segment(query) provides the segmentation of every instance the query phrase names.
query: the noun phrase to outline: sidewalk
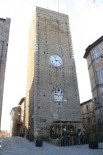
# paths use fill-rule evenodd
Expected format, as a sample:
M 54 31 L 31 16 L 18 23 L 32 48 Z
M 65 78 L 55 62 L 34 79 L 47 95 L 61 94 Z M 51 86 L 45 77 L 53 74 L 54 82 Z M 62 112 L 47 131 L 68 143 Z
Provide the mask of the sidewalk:
M 2 142 L 2 147 L 0 149 L 0 155 L 103 155 L 103 149 L 89 149 L 89 148 L 88 144 L 82 145 L 65 146 L 57 146 L 44 142 L 43 141 L 43 146 L 41 147 L 37 147 L 35 146 L 35 142 L 30 142 L 26 139 L 21 137 L 14 137 L 10 138 L 4 138 Z

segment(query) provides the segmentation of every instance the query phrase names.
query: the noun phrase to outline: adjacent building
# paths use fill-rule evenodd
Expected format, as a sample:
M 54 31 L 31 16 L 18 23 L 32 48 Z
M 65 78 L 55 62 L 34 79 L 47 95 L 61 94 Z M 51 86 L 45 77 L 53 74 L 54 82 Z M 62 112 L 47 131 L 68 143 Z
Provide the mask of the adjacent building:
M 11 115 L 11 119 L 10 130 L 10 136 L 24 136 L 25 134 L 25 102 L 26 100 L 24 96 L 23 99 L 22 97 L 18 105 L 18 106 L 12 108 L 10 115 Z
M 83 130 L 84 128 L 85 132 L 89 134 L 90 133 L 94 131 L 95 129 L 95 104 L 93 100 L 91 99 L 89 100 L 84 102 L 80 104 L 81 108 L 81 112 L 82 118 Z
M 9 137 L 10 135 L 10 133 L 8 131 L 4 130 L 0 130 L 0 137 Z
M 7 56 L 8 43 L 9 39 L 10 22 L 10 19 L 9 18 L 5 18 L 4 20 L 4 18 L 0 18 L 0 129 L 1 127 L 1 121 L 2 107 L 3 93 L 4 83 L 5 75 L 5 71 Z
M 10 114 L 11 116 L 10 130 L 10 136 L 19 136 L 20 126 L 20 118 L 21 110 L 20 106 L 16 106 L 18 107 L 13 107 Z
M 19 132 L 20 136 L 24 136 L 25 134 L 25 106 L 26 98 L 25 97 L 21 98 L 21 99 L 18 105 L 19 105 L 21 110 L 20 111 L 20 120 L 19 125 L 20 123 L 20 128 Z
M 97 132 L 103 132 L 103 36 L 102 36 L 93 43 L 86 48 L 86 53 L 85 51 L 84 58 L 88 59 L 87 60 L 88 68 L 90 79 L 91 86 L 91 90 L 93 98 L 93 99 L 95 106 L 95 116 L 96 126 Z
M 36 7 L 36 11 L 34 15 L 33 20 L 31 25 L 29 41 L 29 52 L 28 59 L 29 57 L 28 68 L 27 90 L 26 99 L 26 110 L 25 123 L 27 130 L 27 135 L 30 128 L 30 131 L 35 137 L 39 135 L 46 136 L 50 135 L 50 127 L 56 124 L 67 126 L 71 126 L 77 130 L 81 128 L 81 124 L 80 103 L 78 89 L 77 78 L 75 66 L 75 61 L 73 56 L 71 36 L 68 15 L 67 15 L 38 7 Z

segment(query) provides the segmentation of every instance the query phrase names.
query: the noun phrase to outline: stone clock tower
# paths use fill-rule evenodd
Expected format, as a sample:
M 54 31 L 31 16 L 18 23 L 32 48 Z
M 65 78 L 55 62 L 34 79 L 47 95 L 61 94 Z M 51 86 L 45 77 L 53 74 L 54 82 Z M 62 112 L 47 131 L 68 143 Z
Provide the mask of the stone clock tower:
M 73 58 L 71 38 L 70 30 L 69 25 L 68 16 L 64 14 L 37 7 L 35 16 L 32 23 L 30 35 L 29 55 L 28 76 L 26 106 L 26 122 L 27 128 L 30 128 L 35 135 L 39 133 L 43 135 L 47 134 L 52 123 L 56 121 L 70 121 L 79 122 L 81 121 L 80 110 L 80 105 L 76 74 L 74 58 Z

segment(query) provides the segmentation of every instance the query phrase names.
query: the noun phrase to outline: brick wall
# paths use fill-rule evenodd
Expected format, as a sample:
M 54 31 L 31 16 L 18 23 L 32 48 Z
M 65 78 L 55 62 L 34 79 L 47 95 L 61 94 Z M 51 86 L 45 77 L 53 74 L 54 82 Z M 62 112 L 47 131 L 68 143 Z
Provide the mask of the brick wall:
M 67 15 L 61 14 L 57 12 L 55 12 L 37 7 L 36 14 L 36 30 L 34 25 L 34 30 L 32 29 L 33 35 L 35 31 L 36 40 L 34 43 L 34 56 L 34 89 L 29 96 L 30 97 L 34 96 L 34 102 L 29 102 L 30 106 L 34 107 L 34 130 L 42 128 L 42 132 L 44 132 L 43 134 L 47 133 L 47 130 L 52 123 L 52 122 L 56 120 L 75 121 L 81 121 L 79 96 L 77 82 L 76 72 L 75 68 L 75 64 L 72 51 L 72 47 L 70 30 L 69 25 L 69 20 Z M 50 56 L 56 54 L 60 56 L 63 62 L 63 64 L 59 67 L 52 66 L 50 63 Z M 63 92 L 63 97 L 61 102 L 56 102 L 54 98 L 53 91 L 54 90 L 58 88 L 60 88 Z M 32 53 L 33 55 L 33 53 L 32 49 L 29 54 Z M 30 64 L 33 66 L 33 63 Z

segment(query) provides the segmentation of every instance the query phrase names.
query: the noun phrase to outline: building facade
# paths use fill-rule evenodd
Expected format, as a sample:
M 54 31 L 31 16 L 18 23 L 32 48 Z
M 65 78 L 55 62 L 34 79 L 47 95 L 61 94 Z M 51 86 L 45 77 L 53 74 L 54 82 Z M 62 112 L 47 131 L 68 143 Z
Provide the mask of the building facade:
M 81 108 L 81 112 L 82 118 L 83 130 L 84 128 L 85 132 L 89 134 L 90 133 L 94 131 L 95 129 L 95 104 L 93 100 L 91 99 L 89 100 L 84 102 L 80 104 Z
M 10 132 L 10 135 L 13 136 L 22 136 L 22 138 L 25 134 L 25 97 L 21 98 L 21 99 L 17 107 L 13 107 L 10 114 L 11 116 Z
M 10 114 L 11 116 L 10 130 L 10 136 L 19 136 L 20 126 L 20 118 L 21 110 L 20 106 L 16 106 L 18 107 L 13 107 Z
M 5 72 L 6 63 L 7 55 L 8 42 L 9 38 L 10 21 L 9 17 L 8 19 L 7 17 L 6 19 L 0 18 L 0 129 L 1 127 L 1 121 L 2 107 L 3 93 L 4 84 Z
M 102 36 L 92 44 L 87 47 L 86 50 L 85 55 L 84 53 L 84 58 L 88 59 L 87 60 L 89 74 L 90 78 L 91 88 L 93 98 L 95 105 L 95 116 L 96 126 L 97 132 L 103 132 L 103 36 Z
M 26 98 L 24 96 L 20 101 L 18 105 L 19 105 L 21 110 L 20 113 L 20 128 L 19 132 L 20 136 L 24 136 L 25 134 L 25 106 Z
M 4 130 L 0 130 L 0 137 L 9 137 L 10 135 L 10 133 L 8 131 Z
M 52 11 L 38 7 L 36 7 L 36 12 L 33 19 L 31 26 L 30 36 L 29 41 L 29 50 L 28 77 L 27 84 L 26 107 L 26 118 L 25 122 L 27 129 L 31 128 L 30 129 L 34 136 L 41 135 L 45 136 L 49 135 L 51 125 L 56 122 L 63 122 L 61 123 L 67 122 L 68 126 L 71 122 L 75 122 L 77 128 L 81 127 L 81 122 L 80 105 L 78 89 L 76 72 L 75 65 L 75 61 L 73 57 L 71 35 L 70 31 L 68 15 Z

